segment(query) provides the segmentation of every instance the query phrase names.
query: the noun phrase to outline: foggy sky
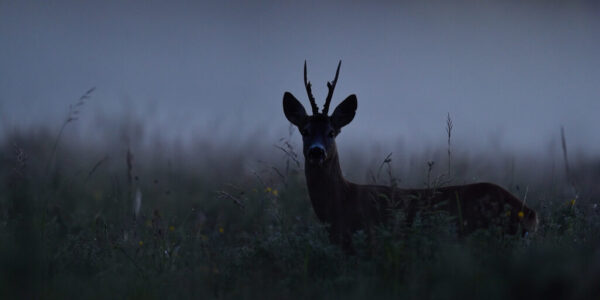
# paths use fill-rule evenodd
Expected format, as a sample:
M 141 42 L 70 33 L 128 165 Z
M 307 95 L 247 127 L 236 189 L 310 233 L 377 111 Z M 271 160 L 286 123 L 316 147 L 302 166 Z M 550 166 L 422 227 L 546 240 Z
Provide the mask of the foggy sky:
M 108 119 L 142 118 L 147 133 L 160 135 L 168 140 L 210 135 L 218 142 L 253 134 L 269 144 L 287 133 L 289 124 L 282 113 L 281 101 L 284 91 L 290 91 L 308 108 L 308 103 L 302 80 L 302 64 L 307 59 L 309 80 L 313 83 L 313 92 L 320 107 L 327 92 L 326 81 L 332 80 L 338 59 L 343 61 L 331 109 L 349 94 L 357 93 L 359 103 L 356 118 L 342 133 L 339 139 L 348 145 L 402 144 L 409 148 L 445 143 L 444 125 L 446 114 L 450 113 L 454 121 L 454 143 L 482 151 L 497 148 L 514 151 L 546 152 L 549 144 L 556 143 L 561 125 L 565 127 L 570 146 L 593 153 L 599 153 L 600 103 L 600 6 L 591 1 L 463 1 L 348 1 L 332 2 L 256 1 L 9 1 L 0 2 L 0 125 L 5 128 L 44 125 L 58 127 L 70 104 L 92 86 L 98 87 L 91 100 L 86 106 L 79 124 L 92 138 Z

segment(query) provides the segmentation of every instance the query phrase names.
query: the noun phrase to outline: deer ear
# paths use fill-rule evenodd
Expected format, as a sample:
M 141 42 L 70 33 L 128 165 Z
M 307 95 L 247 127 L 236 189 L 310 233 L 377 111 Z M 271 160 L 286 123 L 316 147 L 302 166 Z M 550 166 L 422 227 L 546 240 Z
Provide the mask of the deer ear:
M 357 99 L 356 95 L 352 94 L 346 98 L 343 102 L 338 105 L 331 116 L 332 123 L 335 128 L 340 129 L 344 126 L 350 123 L 353 119 L 355 115 L 357 107 Z
M 305 122 L 307 115 L 305 110 L 302 104 L 289 92 L 285 92 L 283 99 L 283 107 L 284 113 L 287 119 L 293 124 L 297 126 L 301 126 Z

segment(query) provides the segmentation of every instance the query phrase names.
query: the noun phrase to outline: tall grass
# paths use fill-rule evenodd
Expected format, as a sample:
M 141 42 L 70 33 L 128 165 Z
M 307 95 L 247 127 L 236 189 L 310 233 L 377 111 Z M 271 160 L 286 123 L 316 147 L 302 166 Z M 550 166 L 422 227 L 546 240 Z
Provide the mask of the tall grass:
M 502 158 L 460 156 L 459 145 L 450 145 L 452 120 L 447 116 L 448 149 L 438 151 L 438 156 L 414 156 L 410 172 L 387 156 L 372 165 L 371 180 L 396 186 L 432 186 L 444 184 L 448 180 L 470 183 L 474 178 L 506 178 L 497 182 L 523 198 L 540 213 L 541 223 L 539 232 L 525 238 L 501 235 L 493 229 L 478 232 L 463 239 L 458 238 L 451 217 L 441 212 L 418 215 L 412 227 L 403 227 L 403 213 L 399 211 L 391 225 L 377 229 L 375 241 L 368 241 L 363 231 L 353 237 L 358 255 L 347 256 L 328 240 L 325 226 L 316 220 L 307 194 L 301 160 L 292 135 L 278 141 L 266 158 L 248 157 L 243 150 L 228 151 L 226 147 L 207 152 L 203 143 L 188 152 L 142 147 L 136 144 L 112 144 L 103 148 L 91 147 L 83 141 L 64 139 L 58 151 L 52 134 L 15 133 L 0 143 L 0 175 L 4 183 L 0 189 L 0 288 L 3 298 L 234 298 L 338 298 L 361 299 L 372 296 L 416 299 L 431 298 L 488 298 L 492 299 L 557 297 L 589 299 L 600 295 L 600 222 L 599 191 L 594 185 L 600 177 L 598 160 L 583 160 L 568 167 L 580 186 L 577 202 L 572 196 L 570 181 L 553 179 L 549 173 L 533 173 L 522 167 L 510 175 L 511 167 L 497 168 L 485 160 L 510 161 Z M 445 153 L 448 157 L 448 170 L 437 170 L 433 161 L 443 161 Z M 353 162 L 341 160 L 343 169 L 353 169 Z M 48 156 L 54 160 L 46 173 L 45 160 Z

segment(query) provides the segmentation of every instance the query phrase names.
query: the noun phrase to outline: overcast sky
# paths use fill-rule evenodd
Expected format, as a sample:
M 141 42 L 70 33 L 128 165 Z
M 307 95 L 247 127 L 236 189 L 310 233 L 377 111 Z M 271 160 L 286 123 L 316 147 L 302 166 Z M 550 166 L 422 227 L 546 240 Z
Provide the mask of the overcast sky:
M 598 1 L 465 1 L 461 4 L 455 1 L 212 1 L 18 1 L 0 0 L 0 127 L 43 125 L 58 127 L 70 104 L 92 86 L 98 87 L 92 99 L 85 107 L 80 125 L 93 137 L 108 119 L 142 118 L 147 133 L 177 139 L 211 135 L 218 141 L 240 136 L 258 134 L 269 144 L 287 133 L 288 123 L 282 112 L 281 102 L 284 91 L 290 91 L 309 108 L 302 80 L 302 65 L 306 58 L 315 96 L 320 106 L 327 92 L 326 81 L 332 79 L 339 59 L 343 61 L 332 107 L 352 92 L 357 94 L 359 103 L 356 118 L 339 137 L 347 145 L 401 143 L 410 147 L 444 143 L 444 124 L 447 112 L 454 120 L 455 143 L 479 149 L 493 147 L 517 151 L 544 152 L 552 141 L 557 141 L 561 125 L 565 126 L 570 145 L 593 153 L 600 153 L 600 30 L 600 6 Z

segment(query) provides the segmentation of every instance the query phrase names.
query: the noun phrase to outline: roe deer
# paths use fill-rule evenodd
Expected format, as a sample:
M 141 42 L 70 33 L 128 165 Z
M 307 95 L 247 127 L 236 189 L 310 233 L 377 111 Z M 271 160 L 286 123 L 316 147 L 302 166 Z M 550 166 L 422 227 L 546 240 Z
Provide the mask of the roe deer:
M 338 78 L 341 62 L 338 65 L 334 80 L 327 83 L 328 92 L 322 112 L 320 114 L 311 90 L 311 83 L 307 81 L 306 60 L 304 66 L 304 82 L 312 109 L 312 116 L 308 116 L 303 106 L 290 92 L 285 92 L 283 98 L 283 108 L 286 118 L 299 129 L 303 140 L 303 152 L 305 159 L 305 174 L 309 194 L 315 213 L 320 221 L 329 224 L 329 235 L 331 242 L 341 245 L 346 252 L 353 252 L 351 240 L 352 234 L 359 230 L 366 230 L 370 237 L 373 226 L 385 224 L 392 218 L 392 209 L 402 209 L 410 226 L 418 210 L 435 207 L 439 210 L 444 210 L 456 217 L 460 234 L 464 235 L 480 228 L 486 228 L 494 224 L 502 226 L 503 233 L 516 234 L 520 227 L 526 232 L 535 232 L 538 222 L 536 213 L 520 200 L 498 185 L 487 183 L 479 183 L 430 189 L 402 189 L 378 185 L 360 185 L 345 180 L 341 170 L 335 140 L 341 129 L 353 120 L 357 107 L 357 97 L 353 94 L 349 96 L 336 107 L 332 114 L 328 116 L 329 107 Z

